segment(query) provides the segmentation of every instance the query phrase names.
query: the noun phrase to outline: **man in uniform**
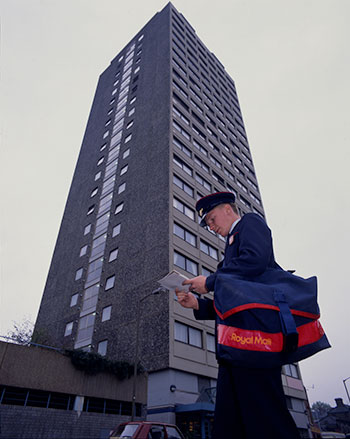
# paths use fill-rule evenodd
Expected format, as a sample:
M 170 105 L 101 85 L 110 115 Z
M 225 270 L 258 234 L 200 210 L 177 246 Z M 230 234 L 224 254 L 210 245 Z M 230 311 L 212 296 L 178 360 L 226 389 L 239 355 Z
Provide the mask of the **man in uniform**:
M 219 367 L 213 433 L 213 439 L 299 439 L 300 435 L 292 417 L 288 410 L 281 380 L 281 367 L 262 368 L 258 363 L 255 368 L 238 367 L 219 359 Z M 253 213 L 248 213 L 241 218 L 236 207 L 234 194 L 229 192 L 220 192 L 201 198 L 196 205 L 196 209 L 201 219 L 201 226 L 206 226 L 227 239 L 224 258 L 219 264 L 216 272 L 207 277 L 201 275 L 183 282 L 190 286 L 190 290 L 203 295 L 214 290 L 217 273 L 231 273 L 248 279 L 261 274 L 268 268 L 281 269 L 274 258 L 271 233 L 263 218 Z M 197 299 L 194 294 L 178 290 L 176 292 L 180 305 L 186 308 L 193 308 L 196 320 L 216 319 L 213 301 L 209 299 Z M 257 318 L 266 318 L 262 310 L 257 310 Z

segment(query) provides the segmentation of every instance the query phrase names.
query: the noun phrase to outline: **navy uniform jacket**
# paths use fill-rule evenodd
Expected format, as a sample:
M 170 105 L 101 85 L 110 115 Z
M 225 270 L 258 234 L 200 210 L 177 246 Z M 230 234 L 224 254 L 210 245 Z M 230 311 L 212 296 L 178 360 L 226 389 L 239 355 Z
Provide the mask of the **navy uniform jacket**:
M 230 273 L 239 275 L 247 279 L 252 278 L 261 274 L 268 268 L 275 268 L 281 270 L 281 267 L 275 262 L 272 241 L 271 232 L 263 218 L 254 213 L 249 213 L 244 215 L 228 236 L 225 251 L 224 259 L 218 264 L 217 271 L 213 274 L 207 277 L 206 284 L 208 291 L 214 291 L 216 277 L 218 273 Z M 203 320 L 215 319 L 216 315 L 212 300 L 208 299 L 198 299 L 199 309 L 194 311 L 194 315 L 196 319 Z M 229 244 L 229 237 L 233 235 L 233 243 Z

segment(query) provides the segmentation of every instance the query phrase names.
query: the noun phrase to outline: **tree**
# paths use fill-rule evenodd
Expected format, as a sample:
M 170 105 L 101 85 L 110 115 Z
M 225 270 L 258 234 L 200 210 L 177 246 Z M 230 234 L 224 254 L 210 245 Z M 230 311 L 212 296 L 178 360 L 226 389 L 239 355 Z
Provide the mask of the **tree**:
M 26 345 L 24 344 L 29 344 L 32 338 L 34 326 L 34 323 L 28 318 L 24 318 L 22 322 L 18 323 L 18 322 L 13 321 L 13 329 L 9 330 L 7 333 L 7 338 L 11 340 L 17 344 Z
M 311 407 L 315 414 L 317 418 L 318 419 L 319 419 L 327 415 L 329 410 L 331 410 L 332 407 L 327 403 L 319 401 L 318 401 L 314 403 L 313 403 Z

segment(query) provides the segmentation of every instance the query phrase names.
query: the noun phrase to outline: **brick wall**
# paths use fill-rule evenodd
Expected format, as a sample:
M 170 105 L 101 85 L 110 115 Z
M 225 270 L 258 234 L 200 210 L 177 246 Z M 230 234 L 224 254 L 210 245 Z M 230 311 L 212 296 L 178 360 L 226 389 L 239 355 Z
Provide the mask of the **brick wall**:
M 0 439 L 97 439 L 108 438 L 109 432 L 122 422 L 129 421 L 130 417 L 126 416 L 112 415 L 94 413 L 70 411 L 18 406 L 0 405 Z

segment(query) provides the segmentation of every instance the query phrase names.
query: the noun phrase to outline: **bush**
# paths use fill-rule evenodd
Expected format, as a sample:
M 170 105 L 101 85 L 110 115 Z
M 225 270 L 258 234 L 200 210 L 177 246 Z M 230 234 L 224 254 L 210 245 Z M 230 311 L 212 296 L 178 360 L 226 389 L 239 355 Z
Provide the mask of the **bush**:
M 124 361 L 111 361 L 101 356 L 100 354 L 87 352 L 80 350 L 67 350 L 66 353 L 69 356 L 74 367 L 90 375 L 95 375 L 101 372 L 108 372 L 116 375 L 119 380 L 123 380 L 132 376 L 134 367 L 132 364 Z M 145 373 L 143 367 L 138 363 L 137 374 Z

